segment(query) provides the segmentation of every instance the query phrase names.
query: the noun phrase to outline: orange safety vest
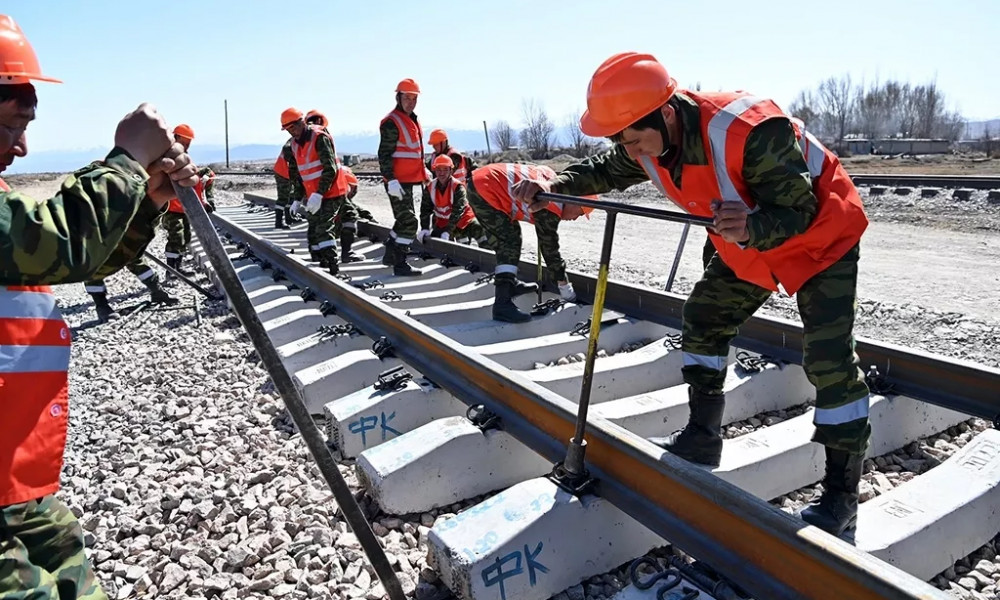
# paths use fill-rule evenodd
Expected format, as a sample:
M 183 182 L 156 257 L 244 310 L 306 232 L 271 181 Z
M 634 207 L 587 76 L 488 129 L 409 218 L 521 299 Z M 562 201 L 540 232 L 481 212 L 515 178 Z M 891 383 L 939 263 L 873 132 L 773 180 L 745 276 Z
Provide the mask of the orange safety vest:
M 278 157 L 274 165 L 273 170 L 275 174 L 286 179 L 290 179 L 290 175 L 287 161 L 285 159 L 283 154 L 278 156 Z
M 346 167 L 341 167 L 340 171 L 343 175 L 348 186 L 348 191 L 351 185 L 358 185 L 359 182 L 357 176 L 352 172 L 350 168 Z
M 301 144 L 296 140 L 291 141 L 291 145 L 297 168 L 305 189 L 306 196 L 318 192 L 319 182 L 322 175 L 323 167 L 316 148 L 316 142 L 319 136 L 327 136 L 333 141 L 333 137 L 319 125 L 308 126 L 312 133 L 305 144 Z M 349 189 L 344 175 L 338 172 L 337 176 L 327 192 L 322 196 L 326 199 L 345 196 Z M 342 171 L 339 158 L 335 158 L 338 167 L 338 171 Z
M 207 206 L 204 196 L 204 192 L 207 181 L 213 179 L 212 177 L 201 177 L 194 187 L 194 189 L 203 206 Z M 185 212 L 183 206 L 178 198 L 174 197 L 169 201 L 168 208 L 168 212 L 183 214 Z
M 843 257 L 860 239 L 868 224 L 861 199 L 849 176 L 835 155 L 827 149 L 794 118 L 793 125 L 805 158 L 818 202 L 818 211 L 806 231 L 789 239 L 776 248 L 765 251 L 740 247 L 709 231 L 709 236 L 721 258 L 739 278 L 773 291 L 779 291 L 779 283 L 789 295 L 795 294 L 805 282 Z M 701 111 L 701 128 L 708 165 L 682 165 L 683 190 L 676 187 L 669 172 L 650 157 L 641 157 L 639 162 L 659 191 L 688 213 L 701 216 L 712 216 L 711 202 L 716 199 L 744 202 L 752 215 L 758 209 L 742 176 L 745 141 L 752 128 L 770 118 L 787 117 L 773 101 L 760 99 L 745 93 L 696 93 L 685 91 L 698 105 Z
M 510 163 L 494 163 L 476 169 L 472 174 L 473 190 L 494 208 L 508 215 L 510 219 L 534 223 L 534 217 L 526 203 L 514 200 L 512 193 L 513 185 L 525 179 L 552 181 L 557 176 L 549 166 Z M 563 203 L 549 202 L 546 209 L 561 217 Z M 592 212 L 593 208 L 583 208 L 584 214 Z M 597 199 L 596 195 L 586 196 L 586 198 Z
M 423 183 L 427 181 L 425 173 L 422 130 L 418 123 L 402 111 L 396 108 L 383 118 L 379 126 L 389 120 L 394 122 L 399 132 L 396 148 L 392 155 L 393 161 L 393 170 L 396 180 L 403 184 Z
M 68 423 L 68 377 L 71 337 L 49 286 L 0 286 L 0 406 L 4 412 L 0 423 L 0 507 L 23 503 L 58 491 Z M 0 191 L 9 192 L 11 188 L 0 178 Z
M 437 179 L 430 183 L 430 191 L 434 209 L 434 227 L 441 229 L 447 228 L 452 214 L 455 189 L 463 183 L 453 176 L 443 191 L 439 189 Z M 456 230 L 462 230 L 474 220 L 475 216 L 470 204 L 466 204 L 462 214 L 456 225 Z

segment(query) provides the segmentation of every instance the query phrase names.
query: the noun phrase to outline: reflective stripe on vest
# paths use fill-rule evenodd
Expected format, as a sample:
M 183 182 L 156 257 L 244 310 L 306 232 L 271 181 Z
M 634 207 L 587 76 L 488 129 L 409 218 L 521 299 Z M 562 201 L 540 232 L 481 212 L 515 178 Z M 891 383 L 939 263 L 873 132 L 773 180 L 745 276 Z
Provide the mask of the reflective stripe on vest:
M 431 194 L 434 210 L 434 214 L 437 219 L 447 220 L 451 217 L 454 191 L 457 182 L 454 180 L 449 181 L 444 191 L 440 190 L 436 180 L 431 183 Z
M 512 220 L 523 220 L 534 224 L 534 215 L 530 212 L 528 203 L 514 199 L 513 188 L 516 183 L 525 179 L 542 179 L 549 181 L 555 178 L 555 173 L 550 167 L 521 164 L 509 163 L 506 165 L 507 181 L 507 194 L 510 201 L 510 216 Z M 558 216 L 561 216 L 563 205 L 559 202 L 549 202 L 547 208 Z
M 48 286 L 0 286 L 0 402 L 4 415 L 0 422 L 0 456 L 4 457 L 4 469 L 0 474 L 0 506 L 20 503 L 52 493 L 58 490 L 68 415 L 68 372 L 71 338 L 70 333 L 59 312 L 55 299 Z
M 304 144 L 299 144 L 295 139 L 290 143 L 297 169 L 307 196 L 319 191 L 319 181 L 323 173 L 323 165 L 316 148 L 316 142 L 320 136 L 330 136 L 327 132 L 318 126 L 310 126 L 311 134 L 310 139 Z M 349 188 L 346 175 L 340 167 L 340 160 L 335 155 L 335 161 L 338 168 L 338 174 L 331 186 L 324 195 L 325 198 L 334 198 L 345 195 Z
M 467 177 L 466 160 L 464 156 L 456 153 L 459 158 L 459 160 L 454 169 L 452 176 L 462 182 L 467 184 Z
M 419 123 L 398 109 L 393 109 L 382 121 L 383 124 L 389 119 L 395 124 L 399 134 L 397 138 L 395 150 L 392 154 L 394 177 L 402 184 L 424 183 L 431 179 L 425 172 L 422 133 Z

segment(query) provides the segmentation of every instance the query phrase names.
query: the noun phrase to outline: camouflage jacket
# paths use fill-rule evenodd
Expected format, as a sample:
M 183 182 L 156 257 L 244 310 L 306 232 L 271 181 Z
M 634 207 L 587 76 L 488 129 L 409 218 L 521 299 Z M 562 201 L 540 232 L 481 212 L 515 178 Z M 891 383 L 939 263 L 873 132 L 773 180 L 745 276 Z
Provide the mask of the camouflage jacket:
M 274 174 L 277 190 L 277 197 L 278 203 L 287 206 L 291 204 L 292 185 L 290 180 L 277 173 Z M 290 141 L 286 142 L 281 151 L 282 159 L 287 161 L 285 153 L 286 148 L 290 148 Z
M 67 177 L 58 193 L 48 201 L 38 201 L 17 192 L 0 192 L 0 285 L 36 285 L 78 283 L 93 279 L 105 264 L 123 266 L 135 256 L 134 250 L 121 243 L 124 238 L 145 239 L 146 244 L 153 236 L 153 227 L 160 214 L 147 195 L 148 174 L 122 148 L 114 148 L 104 161 L 95 162 Z
M 775 248 L 791 237 L 805 231 L 817 213 L 818 205 L 805 161 L 789 119 L 775 118 L 765 121 L 751 130 L 744 146 L 744 164 L 742 174 L 751 196 L 760 210 L 748 216 L 749 241 L 744 245 L 760 250 Z M 649 179 L 642 167 L 628 156 L 621 144 L 615 144 L 611 149 L 570 166 L 557 175 L 552 192 L 577 195 L 598 194 L 614 190 L 622 190 Z M 682 137 L 679 158 L 671 171 L 673 181 L 682 191 L 681 172 L 683 164 L 708 165 L 698 107 L 695 101 L 679 92 L 671 101 L 681 120 Z
M 466 186 L 462 184 L 456 186 L 452 199 L 452 207 L 448 227 L 449 229 L 455 227 L 463 216 L 466 206 L 468 206 L 468 196 Z M 428 185 L 423 187 L 423 192 L 421 201 L 420 220 L 420 225 L 421 229 L 429 230 L 434 209 L 434 205 L 431 193 L 431 186 L 437 186 L 437 180 L 433 179 Z
M 395 179 L 392 154 L 396 151 L 397 144 L 400 133 L 395 123 L 392 119 L 385 119 L 385 122 L 380 125 L 380 142 L 377 154 L 381 175 L 387 180 L 391 180 Z M 416 112 L 410 114 L 411 119 L 415 122 L 419 124 Z
M 216 175 L 212 169 L 206 166 L 199 169 L 198 173 L 200 177 L 206 178 L 205 181 L 204 191 L 205 199 L 214 206 L 214 202 L 211 201 L 214 197 L 214 183 Z
M 310 135 L 318 136 L 316 143 L 316 150 L 323 168 L 319 181 L 317 192 L 323 195 L 327 193 L 335 181 L 339 171 L 339 167 L 336 157 L 336 150 L 331 136 L 321 135 L 315 131 L 310 130 Z M 295 199 L 306 200 L 305 188 L 298 170 L 291 142 L 290 140 L 282 149 L 283 156 L 288 164 L 289 178 Z

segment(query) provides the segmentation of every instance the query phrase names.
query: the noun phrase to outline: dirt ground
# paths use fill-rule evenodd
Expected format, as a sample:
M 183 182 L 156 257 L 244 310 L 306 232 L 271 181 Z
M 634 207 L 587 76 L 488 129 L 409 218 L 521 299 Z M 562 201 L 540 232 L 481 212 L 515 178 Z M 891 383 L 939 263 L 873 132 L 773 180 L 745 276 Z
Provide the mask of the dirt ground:
M 934 198 L 921 198 L 918 191 L 908 196 L 887 195 L 872 197 L 862 188 L 871 223 L 860 245 L 858 335 L 1000 367 L 1000 292 L 1000 204 L 991 203 L 984 192 L 976 192 L 970 201 L 958 202 L 947 191 Z M 658 288 L 664 287 L 683 227 L 625 215 L 618 220 L 610 277 Z M 591 219 L 564 223 L 560 229 L 563 254 L 571 269 L 596 274 L 605 217 L 597 210 Z M 689 235 L 672 291 L 687 294 L 701 273 L 700 257 L 706 234 L 693 229 Z M 380 223 L 392 225 L 392 214 L 382 187 L 364 181 L 355 201 L 372 211 Z M 48 197 L 56 191 L 62 175 L 21 175 L 6 178 L 14 188 L 37 197 Z M 260 178 L 245 177 L 231 183 L 220 177 L 220 195 L 234 202 L 251 189 L 273 195 L 273 187 Z M 623 193 L 608 194 L 607 198 L 630 203 L 670 208 L 650 184 L 642 184 Z M 774 296 L 763 309 L 763 313 L 797 319 L 794 298 Z M 522 224 L 524 244 L 523 259 L 535 259 L 536 238 L 528 226 Z

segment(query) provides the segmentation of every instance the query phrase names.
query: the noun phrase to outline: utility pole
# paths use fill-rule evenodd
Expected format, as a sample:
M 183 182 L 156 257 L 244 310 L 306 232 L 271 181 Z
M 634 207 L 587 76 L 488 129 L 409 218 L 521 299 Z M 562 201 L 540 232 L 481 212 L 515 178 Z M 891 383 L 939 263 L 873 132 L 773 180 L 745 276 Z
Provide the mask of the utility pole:
M 226 161 L 226 168 L 229 169 L 230 167 L 229 153 L 228 132 L 228 101 L 224 99 L 225 130 L 225 139 Z
M 491 157 L 492 151 L 491 153 L 489 135 L 486 122 L 484 119 L 483 123 L 484 131 L 484 135 L 485 135 L 488 153 L 488 157 Z

